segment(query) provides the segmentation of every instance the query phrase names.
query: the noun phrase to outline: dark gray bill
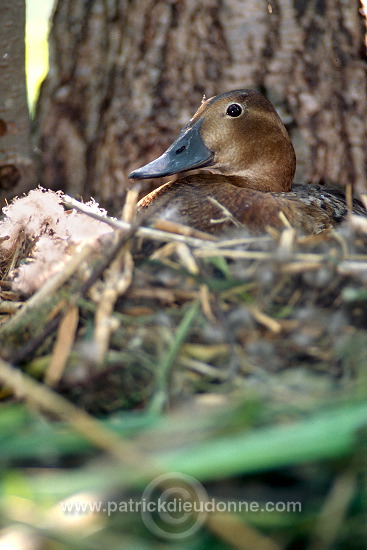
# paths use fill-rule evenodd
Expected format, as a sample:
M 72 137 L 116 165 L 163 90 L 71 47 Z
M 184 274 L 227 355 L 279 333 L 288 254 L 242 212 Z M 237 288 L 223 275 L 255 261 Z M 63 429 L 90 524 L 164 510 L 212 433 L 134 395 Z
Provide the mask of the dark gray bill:
M 143 179 L 167 176 L 193 169 L 213 165 L 214 153 L 205 146 L 200 134 L 200 129 L 204 119 L 201 119 L 191 127 L 185 127 L 171 146 L 158 158 L 140 168 L 135 170 L 129 174 L 129 179 Z

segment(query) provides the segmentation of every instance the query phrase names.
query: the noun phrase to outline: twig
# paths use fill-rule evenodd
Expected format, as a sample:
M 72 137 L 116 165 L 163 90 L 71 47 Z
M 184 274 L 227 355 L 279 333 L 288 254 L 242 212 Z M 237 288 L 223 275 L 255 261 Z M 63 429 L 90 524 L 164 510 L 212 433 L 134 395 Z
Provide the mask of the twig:
M 10 313 L 12 314 L 18 311 L 24 304 L 24 302 L 12 301 L 0 301 L 0 313 Z
M 195 237 L 207 241 L 218 241 L 213 235 L 195 229 L 189 226 L 163 219 L 158 219 L 154 225 L 155 228 L 169 232 L 191 237 Z
M 290 259 L 292 256 L 295 241 L 296 237 L 296 232 L 294 228 L 288 227 L 281 232 L 279 241 L 278 250 L 278 255 L 283 259 Z
M 210 292 L 207 284 L 201 284 L 200 287 L 200 299 L 203 312 L 208 320 L 212 323 L 216 323 L 216 319 L 213 313 L 210 302 Z
M 280 271 L 285 274 L 292 274 L 303 273 L 306 271 L 314 271 L 320 269 L 324 262 L 320 260 L 315 262 L 301 261 L 288 262 L 281 266 Z
M 248 251 L 228 249 L 216 249 L 207 247 L 192 251 L 194 256 L 203 258 L 215 256 L 221 256 L 236 259 L 245 259 L 268 260 L 275 260 L 279 261 L 279 255 L 275 253 L 263 251 Z M 322 260 L 325 261 L 325 256 L 320 254 L 306 253 L 296 253 L 291 257 L 295 260 L 312 261 L 318 261 Z
M 12 255 L 11 261 L 7 267 L 6 272 L 3 274 L 6 276 L 13 270 L 17 263 L 23 245 L 24 233 L 22 230 L 19 235 L 17 240 L 15 249 Z
M 282 330 L 282 325 L 277 321 L 255 307 L 248 308 L 256 321 L 267 328 L 272 332 L 276 334 L 279 334 Z
M 129 298 L 138 300 L 143 299 L 156 300 L 162 302 L 166 304 L 172 304 L 175 300 L 176 296 L 176 292 L 170 289 L 157 287 L 149 287 L 142 288 L 133 288 L 129 290 Z M 197 293 L 195 293 L 193 298 L 197 297 Z M 193 299 L 191 293 L 189 299 Z
M 290 229 L 294 229 L 292 226 L 290 222 L 282 210 L 278 214 L 280 220 L 283 224 L 285 228 Z
M 366 273 L 367 269 L 367 262 L 347 261 L 342 261 L 337 267 L 337 272 L 342 275 L 354 275 L 362 273 Z
M 54 386 L 61 380 L 65 366 L 76 336 L 79 317 L 78 308 L 74 305 L 70 305 L 60 323 L 56 341 L 54 346 L 51 360 L 47 368 L 45 376 L 45 383 L 51 386 Z
M 357 474 L 348 468 L 338 476 L 326 497 L 320 513 L 316 521 L 315 527 L 311 536 L 310 544 L 307 548 L 310 550 L 328 550 L 333 547 L 337 538 L 351 502 L 357 490 Z
M 180 357 L 179 361 L 180 365 L 192 371 L 204 376 L 214 378 L 212 379 L 227 380 L 228 378 L 228 374 L 227 370 L 221 369 L 208 364 L 204 362 L 199 360 L 186 357 Z
M 101 215 L 91 211 L 89 207 L 67 195 L 64 195 L 64 201 L 66 206 L 77 210 L 114 228 L 126 231 L 130 231 L 134 229 L 136 236 L 161 242 L 176 241 L 184 242 L 190 246 L 197 247 L 202 245 L 206 242 L 201 239 L 182 235 L 145 227 L 136 226 L 135 228 L 130 224 L 123 221 L 120 221 L 110 217 Z
M 348 217 L 349 216 L 353 213 L 353 189 L 351 183 L 347 183 L 345 189 L 345 196 L 348 213 Z
M 254 237 L 242 237 L 217 241 L 216 243 L 212 243 L 214 247 L 222 248 L 241 245 L 241 244 L 245 244 L 260 243 L 269 242 L 273 240 L 270 236 L 258 236 Z M 210 246 L 209 244 L 205 246 Z
M 365 208 L 366 210 L 367 208 L 367 194 L 363 193 L 361 193 L 359 197 L 363 204 Z
M 214 225 L 215 224 L 224 223 L 229 221 L 232 222 L 235 227 L 243 227 L 243 224 L 240 223 L 227 208 L 213 197 L 209 196 L 208 200 L 220 210 L 224 216 L 223 218 L 215 219 L 210 219 L 210 223 Z
M 128 288 L 131 284 L 133 275 L 133 269 L 134 265 L 130 251 L 129 239 L 118 252 L 112 262 L 109 269 L 106 273 L 103 290 L 101 294 L 95 317 L 95 329 L 94 334 L 97 350 L 97 355 L 96 359 L 98 364 L 102 363 L 108 350 L 110 337 L 114 327 L 112 320 L 112 316 L 116 301 Z M 128 191 L 123 214 L 125 222 L 132 224 L 135 215 L 138 193 L 136 189 L 132 189 Z

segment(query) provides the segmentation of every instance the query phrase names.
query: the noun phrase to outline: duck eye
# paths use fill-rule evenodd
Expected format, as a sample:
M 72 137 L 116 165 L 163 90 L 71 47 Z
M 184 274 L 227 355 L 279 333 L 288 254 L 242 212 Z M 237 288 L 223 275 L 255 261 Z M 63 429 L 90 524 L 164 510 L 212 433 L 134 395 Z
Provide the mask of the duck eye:
M 236 117 L 240 116 L 242 112 L 242 107 L 238 104 L 234 103 L 230 105 L 229 105 L 226 111 L 226 114 L 232 117 Z

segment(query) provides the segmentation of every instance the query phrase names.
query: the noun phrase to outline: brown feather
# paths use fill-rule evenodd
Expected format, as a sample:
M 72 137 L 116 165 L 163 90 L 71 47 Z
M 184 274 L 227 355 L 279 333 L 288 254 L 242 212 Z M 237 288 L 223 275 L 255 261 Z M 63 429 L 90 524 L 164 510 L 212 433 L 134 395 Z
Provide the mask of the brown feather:
M 210 165 L 220 173 L 202 173 L 181 178 L 176 181 L 165 184 L 142 199 L 138 205 L 138 211 L 150 214 L 151 218 L 161 217 L 188 225 L 202 231 L 218 233 L 233 225 L 233 218 L 255 233 L 263 232 L 267 226 L 283 227 L 285 217 L 291 225 L 305 233 L 317 233 L 335 226 L 347 216 L 348 211 L 346 201 L 342 190 L 330 189 L 317 185 L 292 185 L 295 168 L 295 157 L 294 150 L 286 130 L 271 103 L 259 93 L 251 90 L 236 90 L 210 99 L 202 104 L 183 132 L 183 138 L 200 125 L 200 136 L 196 133 L 199 145 L 203 144 L 204 152 L 212 152 Z M 165 158 L 176 160 L 177 156 L 186 147 L 172 148 L 164 154 Z M 240 115 L 228 116 L 227 108 L 234 103 L 241 108 Z M 353 211 L 358 214 L 367 215 L 365 208 L 357 201 L 353 202 Z M 211 196 L 231 214 L 226 220 L 222 209 L 209 200 Z M 189 170 L 190 156 L 185 167 Z M 138 177 L 133 171 L 131 177 Z M 222 220 L 219 224 L 214 220 Z

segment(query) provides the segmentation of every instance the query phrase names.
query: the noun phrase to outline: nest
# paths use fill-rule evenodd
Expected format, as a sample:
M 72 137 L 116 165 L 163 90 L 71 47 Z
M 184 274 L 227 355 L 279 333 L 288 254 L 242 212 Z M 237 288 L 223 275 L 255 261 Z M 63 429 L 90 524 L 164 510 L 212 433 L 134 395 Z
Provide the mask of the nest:
M 303 512 L 282 514 L 210 513 L 203 528 L 189 543 L 201 548 L 220 547 L 271 549 L 300 548 L 363 548 L 365 543 L 362 478 L 365 474 L 365 366 L 367 362 L 366 332 L 367 220 L 353 215 L 339 229 L 314 236 L 300 236 L 291 226 L 256 238 L 241 227 L 218 239 L 162 220 L 156 227 L 140 227 L 134 220 L 136 192 L 130 191 L 121 221 L 109 217 L 96 203 L 82 204 L 60 193 L 38 189 L 10 204 L 0 225 L 1 265 L 0 360 L 2 448 L 0 458 L 9 485 L 15 480 L 15 496 L 21 480 L 22 498 L 16 498 L 8 487 L 1 504 L 2 535 L 20 536 L 25 523 L 27 542 L 33 537 L 47 545 L 53 541 L 65 548 L 136 547 L 162 548 L 162 542 L 148 539 L 139 514 L 128 513 L 109 518 L 99 514 L 75 516 L 61 513 L 61 502 L 140 502 L 143 484 L 165 477 L 177 488 L 174 472 L 183 472 L 201 482 L 214 500 L 297 503 Z
M 350 381 L 367 361 L 367 346 L 365 342 L 367 259 L 367 220 L 353 215 L 340 229 L 314 236 L 299 236 L 291 226 L 260 237 L 250 236 L 244 228 L 238 228 L 228 237 L 218 239 L 178 226 L 148 228 L 133 225 L 134 195 L 132 191 L 122 221 L 111 218 L 94 203 L 84 205 L 61 194 L 39 189 L 7 206 L 1 229 L 2 259 L 0 347 L 5 360 L 38 378 L 90 412 L 104 414 L 121 409 L 144 408 L 160 397 L 161 409 L 179 403 L 199 393 L 226 392 L 249 388 L 274 396 L 274 387 L 281 395 L 286 386 L 305 394 Z

